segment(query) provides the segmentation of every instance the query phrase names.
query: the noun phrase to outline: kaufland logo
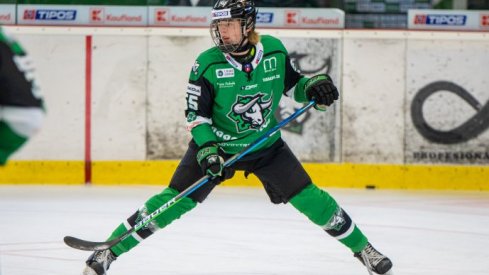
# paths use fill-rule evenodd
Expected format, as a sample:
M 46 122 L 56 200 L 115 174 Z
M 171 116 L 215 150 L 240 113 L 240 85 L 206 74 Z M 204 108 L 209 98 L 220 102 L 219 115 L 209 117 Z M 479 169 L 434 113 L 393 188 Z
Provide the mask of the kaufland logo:
M 0 12 L 0 23 L 3 22 L 10 22 L 13 18 L 11 14 L 12 13 L 2 14 Z
M 156 9 L 155 12 L 155 19 L 156 23 L 163 23 L 161 24 L 169 23 L 169 10 L 167 9 Z
M 315 26 L 325 26 L 338 25 L 339 27 L 340 21 L 339 17 L 331 18 L 332 17 L 316 16 L 305 16 L 301 15 L 300 11 L 286 11 L 285 14 L 286 19 L 285 20 L 285 24 L 288 25 L 297 25 L 314 27 Z
M 300 11 L 285 11 L 285 24 L 288 25 L 297 25 L 299 24 L 300 16 Z
M 481 26 L 485 28 L 489 28 L 489 14 L 481 14 Z
M 112 14 L 110 11 L 103 8 L 91 8 L 89 12 L 89 19 L 90 23 L 103 23 L 132 22 L 142 22 L 143 20 L 142 16 L 140 15 L 130 15 L 122 13 L 123 14 Z
M 91 8 L 89 14 L 90 17 L 89 20 L 92 23 L 102 23 L 104 20 L 104 13 L 105 13 L 103 8 Z
M 414 24 L 419 25 L 430 25 L 451 26 L 464 26 L 466 23 L 467 17 L 466 15 L 446 14 L 416 14 L 414 20 Z
M 72 21 L 76 20 L 76 16 L 77 10 L 45 9 L 24 9 L 23 20 L 31 20 L 54 21 Z
M 155 12 L 155 23 L 160 24 L 173 24 L 175 25 L 189 23 L 195 24 L 193 23 L 202 23 L 207 24 L 208 20 L 206 16 L 193 16 L 190 11 L 188 14 L 170 14 L 170 11 L 167 9 L 156 9 Z

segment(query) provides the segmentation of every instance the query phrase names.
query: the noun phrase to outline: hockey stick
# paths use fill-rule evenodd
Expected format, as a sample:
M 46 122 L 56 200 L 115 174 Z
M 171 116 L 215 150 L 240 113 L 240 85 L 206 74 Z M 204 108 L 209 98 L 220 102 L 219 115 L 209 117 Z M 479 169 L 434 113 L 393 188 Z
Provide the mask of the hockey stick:
M 94 251 L 106 250 L 116 245 L 134 233 L 143 228 L 161 214 L 167 209 L 175 204 L 185 197 L 189 195 L 203 185 L 213 179 L 207 175 L 200 179 L 176 196 L 161 206 L 153 212 L 144 218 L 130 229 L 120 236 L 111 240 L 103 242 L 93 242 L 84 240 L 69 236 L 64 237 L 64 242 L 70 247 L 81 250 Z M 244 149 L 224 162 L 223 166 L 227 168 L 248 154 L 264 142 L 281 128 L 302 114 L 315 104 L 314 100 L 309 102 L 309 103 L 285 119 L 269 130 L 259 138 Z

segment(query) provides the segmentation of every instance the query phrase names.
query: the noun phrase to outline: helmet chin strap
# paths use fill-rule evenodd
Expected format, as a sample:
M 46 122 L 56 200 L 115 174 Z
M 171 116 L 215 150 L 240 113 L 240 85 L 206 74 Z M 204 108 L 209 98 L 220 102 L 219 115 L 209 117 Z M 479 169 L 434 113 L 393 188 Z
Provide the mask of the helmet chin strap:
M 240 44 L 240 46 L 232 53 L 241 53 L 247 51 L 251 48 L 251 44 L 250 44 L 248 39 L 246 38 L 248 37 L 244 37 L 244 38 Z
M 251 47 L 251 46 L 248 39 L 248 33 L 246 29 L 246 22 L 242 27 L 242 39 L 239 45 L 235 51 L 232 52 L 236 54 L 238 54 L 246 51 L 250 49 Z

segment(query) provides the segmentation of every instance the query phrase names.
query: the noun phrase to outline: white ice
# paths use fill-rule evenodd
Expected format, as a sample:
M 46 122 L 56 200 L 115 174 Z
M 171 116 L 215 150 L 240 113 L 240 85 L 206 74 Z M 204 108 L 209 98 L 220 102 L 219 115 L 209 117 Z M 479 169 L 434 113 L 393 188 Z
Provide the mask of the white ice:
M 149 238 L 133 250 L 121 256 L 110 268 L 108 275 L 155 275 L 176 274 L 243 275 L 247 274 L 314 275 L 368 275 L 366 271 L 349 250 L 309 221 L 289 205 L 272 205 L 262 189 L 218 187 L 205 202 L 179 220 Z M 355 189 L 328 189 L 369 238 L 374 246 L 393 260 L 395 275 L 462 275 L 489 275 L 489 192 L 359 190 Z M 147 198 L 161 190 L 157 187 L 50 186 L 46 185 L 20 186 L 0 186 L 0 275 L 61 275 L 81 274 L 85 260 L 90 253 L 69 248 L 61 241 L 66 234 L 94 241 L 104 241 L 113 228 L 135 211 Z

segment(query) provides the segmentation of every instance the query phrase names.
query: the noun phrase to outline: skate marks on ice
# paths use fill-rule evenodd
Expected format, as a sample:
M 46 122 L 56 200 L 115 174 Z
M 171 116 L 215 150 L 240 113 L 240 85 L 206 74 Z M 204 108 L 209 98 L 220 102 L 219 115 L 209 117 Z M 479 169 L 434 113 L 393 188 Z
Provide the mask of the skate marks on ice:
M 289 205 L 271 205 L 263 190 L 218 187 L 209 197 L 207 201 L 165 229 L 150 237 L 138 247 L 118 259 L 110 268 L 109 275 L 157 274 L 262 275 L 305 275 L 367 275 L 367 271 L 347 249 L 310 222 Z M 430 192 L 330 189 L 330 193 L 339 201 L 369 238 L 373 245 L 393 260 L 395 275 L 425 274 L 430 275 L 487 274 L 489 267 L 489 231 L 489 192 Z M 17 186 L 0 186 L 0 275 L 80 274 L 90 253 L 69 248 L 62 242 L 65 234 L 95 241 L 103 241 L 115 226 L 128 216 L 150 196 L 160 191 L 160 187 L 127 187 Z

